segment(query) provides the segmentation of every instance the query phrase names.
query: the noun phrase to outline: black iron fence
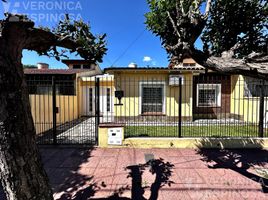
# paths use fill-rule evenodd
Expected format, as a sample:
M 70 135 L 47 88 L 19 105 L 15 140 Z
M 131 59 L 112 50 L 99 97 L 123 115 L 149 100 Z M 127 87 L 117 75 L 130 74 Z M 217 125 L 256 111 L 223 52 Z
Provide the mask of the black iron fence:
M 80 93 L 76 78 L 72 75 L 51 75 L 46 74 L 42 75 L 27 75 L 27 83 L 29 90 L 29 96 L 32 114 L 35 126 L 37 137 L 37 144 L 96 144 L 97 134 L 95 115 L 90 116 L 81 114 L 80 109 Z M 90 100 L 87 96 L 85 100 Z
M 268 120 L 268 111 L 267 106 L 268 98 L 268 84 L 264 81 L 236 75 L 221 75 L 213 73 L 200 75 L 184 74 L 179 75 L 173 74 L 145 74 L 132 74 L 116 75 L 114 81 L 114 87 L 117 92 L 120 91 L 123 96 L 120 100 L 115 97 L 114 112 L 113 111 L 114 122 L 123 124 L 125 127 L 124 131 L 125 137 L 263 137 L 267 136 Z
M 248 137 L 266 137 L 268 125 L 268 82 L 238 75 L 222 75 L 214 73 L 202 74 L 187 73 L 183 74 L 158 73 L 147 71 L 148 72 L 118 73 L 93 77 L 84 77 L 80 78 L 64 76 L 39 76 L 27 77 L 33 117 L 37 133 L 37 139 L 40 144 L 96 144 L 98 137 L 98 127 L 99 123 L 123 124 L 125 138 L 130 137 Z

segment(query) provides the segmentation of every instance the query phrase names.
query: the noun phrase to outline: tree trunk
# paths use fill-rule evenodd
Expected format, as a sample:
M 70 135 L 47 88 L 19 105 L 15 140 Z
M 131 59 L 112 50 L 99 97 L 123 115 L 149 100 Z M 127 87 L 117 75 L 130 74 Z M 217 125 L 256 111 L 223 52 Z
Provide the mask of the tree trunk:
M 24 41 L 0 41 L 0 178 L 8 200 L 49 200 L 53 199 L 53 194 L 49 185 L 49 181 L 45 171 L 42 165 L 41 158 L 36 144 L 35 135 L 35 130 L 31 113 L 29 98 L 24 78 L 23 69 L 21 62 L 22 54 L 22 49 L 18 49 L 19 43 Z

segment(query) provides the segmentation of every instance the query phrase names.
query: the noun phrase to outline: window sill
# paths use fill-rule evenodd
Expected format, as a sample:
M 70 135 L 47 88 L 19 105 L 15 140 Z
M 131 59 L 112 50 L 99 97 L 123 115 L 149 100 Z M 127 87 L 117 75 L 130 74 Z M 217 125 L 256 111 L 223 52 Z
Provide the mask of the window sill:
M 221 108 L 221 106 L 215 106 L 217 105 L 213 106 L 197 106 L 197 108 Z
M 148 112 L 140 114 L 140 116 L 165 116 L 167 115 L 161 112 Z
M 259 100 L 260 97 L 245 97 L 244 95 L 243 99 L 248 99 Z M 264 99 L 268 99 L 267 95 L 265 98 L 264 96 Z M 234 98 L 235 100 L 239 100 L 239 98 Z

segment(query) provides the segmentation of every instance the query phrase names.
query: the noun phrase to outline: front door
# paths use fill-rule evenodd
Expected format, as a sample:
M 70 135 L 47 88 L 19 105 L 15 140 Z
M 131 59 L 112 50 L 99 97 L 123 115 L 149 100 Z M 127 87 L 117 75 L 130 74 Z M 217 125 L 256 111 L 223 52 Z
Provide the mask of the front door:
M 100 87 L 99 91 L 100 109 L 100 118 L 101 122 L 111 122 L 113 118 L 113 97 L 112 88 L 108 87 Z M 95 116 L 96 114 L 95 106 L 96 96 L 95 86 L 89 87 L 91 86 L 85 86 L 82 91 L 83 101 L 82 100 L 83 114 L 85 116 Z
M 101 117 L 100 121 L 103 122 L 112 122 L 113 120 L 113 101 L 112 88 L 108 87 L 100 87 L 100 115 Z

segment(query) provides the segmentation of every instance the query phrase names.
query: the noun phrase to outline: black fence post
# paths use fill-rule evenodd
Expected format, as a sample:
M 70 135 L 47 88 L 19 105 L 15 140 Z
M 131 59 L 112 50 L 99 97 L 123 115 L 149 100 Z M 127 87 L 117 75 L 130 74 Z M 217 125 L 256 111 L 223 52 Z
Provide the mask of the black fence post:
M 52 79 L 52 110 L 53 114 L 52 118 L 53 122 L 53 144 L 56 145 L 57 143 L 57 135 L 56 131 L 57 127 L 56 129 L 57 124 L 56 121 L 57 123 L 57 118 L 56 113 L 57 115 L 56 99 L 56 85 L 55 76 L 53 76 Z
M 259 110 L 260 108 L 259 113 L 259 137 L 263 137 L 264 135 L 264 80 L 262 80 L 262 83 L 260 87 L 260 106 Z
M 180 76 L 179 81 L 179 122 L 178 127 L 179 125 L 178 129 L 179 133 L 179 137 L 182 137 L 182 79 Z
M 95 137 L 97 145 L 98 145 L 98 129 L 100 121 L 100 79 L 98 78 L 96 78 L 95 83 Z

